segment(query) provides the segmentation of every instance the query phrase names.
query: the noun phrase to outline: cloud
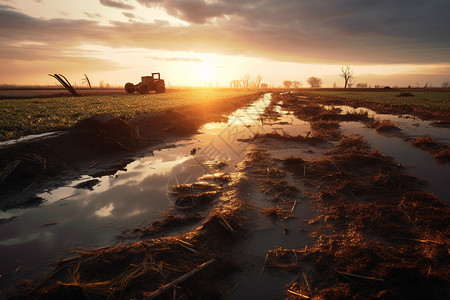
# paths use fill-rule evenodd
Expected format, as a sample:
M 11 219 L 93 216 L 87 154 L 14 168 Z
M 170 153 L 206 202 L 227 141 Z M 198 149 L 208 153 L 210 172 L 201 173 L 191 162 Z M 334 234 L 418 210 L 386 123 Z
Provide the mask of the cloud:
M 95 18 L 93 19 L 98 18 L 102 18 L 101 14 L 95 13 L 95 14 L 87 12 L 84 12 L 85 15 L 90 18 Z
M 240 5 L 234 0 L 230 0 L 229 2 L 221 1 L 213 1 L 209 3 L 204 1 L 192 0 L 136 0 L 141 4 L 148 7 L 162 7 L 171 15 L 189 22 L 200 23 L 204 23 L 209 19 L 218 17 L 222 17 L 228 14 L 231 14 L 237 10 Z M 247 0 L 243 1 L 247 3 Z
M 8 5 L 4 5 L 0 4 L 0 9 L 5 10 L 14 9 L 14 7 Z
M 120 1 L 106 0 L 100 0 L 100 3 L 105 6 L 116 8 L 131 10 L 134 9 L 134 6 L 127 4 L 124 3 Z
M 217 31 L 217 35 L 224 34 L 224 38 L 231 37 L 231 45 L 239 44 L 243 46 L 242 53 L 257 56 L 271 56 L 275 59 L 294 61 L 336 61 L 346 63 L 380 62 L 384 61 L 388 63 L 413 62 L 449 61 L 450 41 L 448 37 L 450 2 L 446 0 L 432 0 L 428 1 L 414 0 L 391 1 L 387 0 L 374 1 L 348 0 L 336 1 L 332 0 L 312 1 L 290 0 L 220 0 L 214 1 L 178 0 L 136 0 L 141 4 L 148 7 L 161 7 L 169 14 L 195 25 L 202 25 L 205 31 Z
M 167 58 L 161 57 L 147 57 L 147 58 L 155 60 L 169 61 L 172 62 L 189 62 L 202 63 L 203 61 L 202 59 L 193 57 L 189 58 L 190 57 L 171 57 Z
M 189 0 L 137 0 L 141 5 L 163 8 L 171 15 L 189 22 L 188 26 L 175 26 L 166 21 L 159 21 L 151 23 L 138 22 L 112 22 L 105 27 L 95 20 L 44 19 L 34 18 L 22 13 L 4 9 L 0 9 L 0 52 L 11 51 L 8 55 L 26 56 L 26 53 L 16 53 L 7 47 L 21 41 L 30 41 L 51 45 L 50 53 L 67 53 L 82 45 L 89 44 L 119 48 L 138 48 L 175 51 L 187 51 L 256 57 L 270 60 L 309 63 L 328 63 L 344 65 L 367 64 L 405 64 L 450 63 L 450 41 L 448 37 L 450 0 L 418 0 L 380 1 L 343 0 L 338 2 L 333 0 L 313 1 L 289 0 L 280 1 L 272 0 L 219 0 L 210 2 Z M 128 5 L 117 1 L 100 1 L 112 4 Z M 132 18 L 136 15 L 126 12 L 126 16 Z M 38 52 L 43 57 L 48 58 L 44 52 Z M 29 56 L 36 55 L 30 50 Z
M 132 19 L 137 17 L 134 15 L 134 14 L 126 12 L 121 13 L 126 17 Z

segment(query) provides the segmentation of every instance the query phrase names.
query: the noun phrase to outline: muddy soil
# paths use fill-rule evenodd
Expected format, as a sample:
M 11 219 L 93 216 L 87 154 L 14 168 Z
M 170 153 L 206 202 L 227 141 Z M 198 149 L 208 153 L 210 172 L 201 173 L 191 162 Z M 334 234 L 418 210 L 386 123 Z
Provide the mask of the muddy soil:
M 438 146 L 427 140 L 412 136 L 403 124 L 394 129 L 381 119 L 375 126 L 376 120 L 366 112 L 342 112 L 340 108 L 324 106 L 308 95 L 296 93 L 279 93 L 265 96 L 253 105 L 232 114 L 225 123 L 210 123 L 199 129 L 205 133 L 193 139 L 188 163 L 200 163 L 205 169 L 187 182 L 175 180 L 166 193 L 172 203 L 160 218 L 118 232 L 122 244 L 91 250 L 77 250 L 73 257 L 65 257 L 55 263 L 54 271 L 39 280 L 23 281 L 4 291 L 3 295 L 26 298 L 47 299 L 133 298 L 138 299 L 371 299 L 448 299 L 450 272 L 450 209 L 447 189 L 439 180 L 430 182 L 410 174 L 421 166 L 405 159 L 407 166 L 395 161 L 406 155 L 388 156 L 378 148 L 391 149 L 378 143 L 377 135 L 414 153 L 434 149 L 448 149 L 445 140 L 437 141 Z M 426 167 L 439 169 L 442 174 L 449 174 L 448 163 L 440 164 L 431 155 Z M 229 138 L 213 155 L 208 141 L 218 137 L 223 143 L 225 135 Z M 133 145 L 128 140 L 113 140 L 112 145 L 121 149 L 120 144 Z M 443 185 L 443 189 L 436 188 L 445 199 L 431 193 L 435 186 Z M 96 182 L 86 181 L 85 186 L 96 191 Z M 132 132 L 121 136 L 135 141 Z M 110 145 L 109 137 L 101 136 Z M 353 130 L 365 135 L 354 135 Z
M 147 113 L 132 119 L 121 119 L 107 114 L 94 116 L 79 122 L 73 129 L 66 132 L 61 132 L 16 143 L 3 143 L 0 147 L 0 209 L 5 210 L 21 207 L 29 207 L 39 201 L 34 198 L 35 191 L 47 189 L 51 186 L 59 186 L 66 181 L 80 174 L 86 174 L 95 177 L 112 174 L 121 169 L 144 153 L 161 149 L 177 139 L 197 133 L 201 125 L 213 121 L 222 120 L 223 116 L 254 100 L 255 96 L 251 97 L 239 97 L 213 105 L 208 104 L 194 105 L 160 113 Z M 152 150 L 147 149 L 152 146 Z
M 311 99 L 313 99 L 319 103 L 331 105 L 341 105 L 345 104 L 354 107 L 362 107 L 369 108 L 379 113 L 402 115 L 400 114 L 406 114 L 419 117 L 423 120 L 437 120 L 437 124 L 441 124 L 444 126 L 450 122 L 450 110 L 437 110 L 429 109 L 421 107 L 406 105 L 399 106 L 395 105 L 383 104 L 366 101 L 362 100 L 364 99 L 358 100 L 345 98 L 315 95 L 307 93 L 302 93 L 303 96 L 306 95 Z

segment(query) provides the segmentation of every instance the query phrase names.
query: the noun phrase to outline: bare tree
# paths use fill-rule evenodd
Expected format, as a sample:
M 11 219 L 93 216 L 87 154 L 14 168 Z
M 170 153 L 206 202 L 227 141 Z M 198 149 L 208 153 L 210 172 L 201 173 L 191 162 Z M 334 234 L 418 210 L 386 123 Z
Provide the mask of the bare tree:
M 350 82 L 350 81 L 353 77 L 353 71 L 347 66 L 344 70 L 343 66 L 341 69 L 341 73 L 340 76 L 344 78 L 345 83 L 344 88 L 348 88 L 347 87 Z
M 347 87 L 350 88 L 354 87 L 352 86 L 356 84 L 356 81 L 355 81 L 351 79 L 348 81 Z
M 447 81 L 443 82 L 441 86 L 444 88 L 448 88 L 449 87 L 449 83 L 450 82 Z
M 261 74 L 259 74 L 255 77 L 254 86 L 255 84 L 255 88 L 260 88 L 263 77 Z
M 357 83 L 356 86 L 358 88 L 367 88 L 368 87 L 367 83 Z
M 310 88 L 320 88 L 322 84 L 322 79 L 313 76 L 313 77 L 308 78 L 307 80 L 308 84 L 312 87 Z
M 288 80 L 284 80 L 286 81 L 283 81 L 283 86 L 286 88 L 290 88 L 292 86 L 293 82 Z
M 250 86 L 250 75 L 246 74 L 242 79 L 242 87 L 245 88 L 249 88 Z
M 302 86 L 301 82 L 297 81 L 293 81 L 292 86 L 293 84 L 293 88 L 298 88 Z
M 230 82 L 230 87 L 235 88 L 240 88 L 242 87 L 241 80 L 233 80 L 231 81 Z

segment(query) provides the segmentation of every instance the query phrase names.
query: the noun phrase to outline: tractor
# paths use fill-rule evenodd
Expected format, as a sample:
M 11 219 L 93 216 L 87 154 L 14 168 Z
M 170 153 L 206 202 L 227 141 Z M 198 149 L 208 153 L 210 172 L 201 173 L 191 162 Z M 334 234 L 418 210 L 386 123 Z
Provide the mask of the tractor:
M 165 91 L 165 83 L 163 79 L 160 79 L 160 73 L 152 73 L 152 75 L 150 76 L 142 76 L 141 78 L 141 82 L 135 85 L 134 84 L 129 82 L 125 84 L 125 91 L 130 94 L 135 92 L 136 91 L 141 94 L 148 94 L 150 90 L 151 91 L 156 91 L 156 93 L 164 93 Z

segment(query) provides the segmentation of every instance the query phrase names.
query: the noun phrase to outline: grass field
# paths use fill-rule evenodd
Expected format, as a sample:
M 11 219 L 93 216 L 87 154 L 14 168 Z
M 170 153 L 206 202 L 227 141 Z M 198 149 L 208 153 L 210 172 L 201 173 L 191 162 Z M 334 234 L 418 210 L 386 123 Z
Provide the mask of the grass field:
M 225 100 L 240 96 L 255 94 L 254 90 L 250 91 L 223 89 L 187 89 L 185 90 L 169 90 L 163 94 L 154 94 L 140 95 L 136 94 L 126 95 L 93 96 L 77 97 L 36 98 L 28 99 L 14 99 L 0 100 L 0 140 L 6 140 L 18 138 L 25 135 L 43 133 L 51 131 L 68 129 L 78 121 L 96 114 L 107 113 L 127 118 L 131 118 L 141 113 L 148 112 L 157 112 L 186 105 Z
M 392 105 L 397 106 L 408 105 L 422 107 L 427 109 L 440 110 L 450 110 L 450 92 L 433 92 L 427 91 L 409 92 L 415 96 L 413 97 L 396 97 L 401 93 L 397 91 L 378 91 L 374 92 L 366 91 L 308 91 L 308 92 L 325 96 L 345 98 L 353 100 L 357 100 Z

